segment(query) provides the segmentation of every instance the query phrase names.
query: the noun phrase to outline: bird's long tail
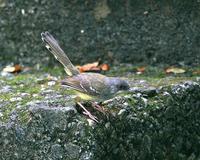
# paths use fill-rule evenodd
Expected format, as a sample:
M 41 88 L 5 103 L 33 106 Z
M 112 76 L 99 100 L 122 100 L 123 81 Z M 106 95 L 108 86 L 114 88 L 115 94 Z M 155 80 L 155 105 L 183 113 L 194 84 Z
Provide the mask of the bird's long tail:
M 59 62 L 63 65 L 66 72 L 69 76 L 76 75 L 80 73 L 77 68 L 73 65 L 65 53 L 61 48 L 58 43 L 55 39 L 50 33 L 46 31 L 47 32 L 42 32 L 41 35 L 42 39 L 45 44 L 47 49 L 52 53 Z

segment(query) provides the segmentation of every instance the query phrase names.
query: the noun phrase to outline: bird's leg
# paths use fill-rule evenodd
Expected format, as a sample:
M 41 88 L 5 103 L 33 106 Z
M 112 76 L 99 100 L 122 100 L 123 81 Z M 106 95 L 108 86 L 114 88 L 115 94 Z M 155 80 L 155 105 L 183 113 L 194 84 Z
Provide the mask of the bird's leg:
M 92 115 L 80 102 L 79 102 L 76 103 L 85 111 L 83 113 L 89 117 L 91 119 L 96 122 L 100 122 L 96 119 L 98 118 Z
M 99 105 L 95 102 L 90 102 L 92 103 L 92 107 L 102 113 L 105 113 L 105 109 L 101 106 Z

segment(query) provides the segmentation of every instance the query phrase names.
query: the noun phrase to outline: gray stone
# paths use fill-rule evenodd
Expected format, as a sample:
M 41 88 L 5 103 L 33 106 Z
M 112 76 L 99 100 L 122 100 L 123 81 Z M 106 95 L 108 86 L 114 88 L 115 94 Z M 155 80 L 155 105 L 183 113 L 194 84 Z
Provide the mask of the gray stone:
M 20 0 L 10 1 L 8 3 L 0 2 L 4 4 L 1 8 L 0 32 L 1 50 L 0 59 L 2 63 L 17 62 L 40 64 L 55 63 L 53 56 L 49 54 L 41 45 L 40 33 L 48 29 L 59 41 L 68 54 L 71 60 L 76 64 L 87 63 L 91 61 L 95 61 L 101 57 L 101 61 L 108 61 L 112 63 L 127 62 L 133 64 L 142 62 L 150 64 L 156 64 L 161 63 L 187 65 L 185 64 L 200 64 L 199 52 L 200 36 L 195 33 L 200 33 L 199 24 L 200 26 L 199 15 L 200 13 L 198 0 L 192 1 L 185 0 L 153 1 L 135 1 L 127 0 L 126 2 L 118 0 L 112 1 L 102 1 L 88 2 L 82 1 L 70 2 L 63 0 L 58 3 L 55 1 L 51 3 L 47 0 L 40 1 L 30 1 L 25 3 Z M 20 20 L 23 16 L 23 21 Z M 12 26 L 16 26 L 14 29 Z M 46 8 L 44 9 L 43 4 Z
M 106 159 L 166 159 L 167 156 L 170 159 L 179 159 L 198 158 L 199 142 L 200 112 L 199 108 L 200 104 L 200 86 L 199 82 L 191 81 L 185 81 L 174 85 L 170 85 L 156 89 L 150 87 L 144 86 L 145 90 L 157 90 L 156 94 L 147 94 L 140 90 L 136 90 L 129 92 L 124 96 L 119 96 L 115 97 L 104 106 L 107 111 L 103 114 L 95 111 L 91 113 L 97 116 L 100 122 L 93 125 L 89 125 L 85 117 L 75 109 L 75 104 L 70 102 L 57 105 L 62 102 L 56 101 L 54 102 L 45 101 L 40 101 L 28 103 L 24 106 L 18 107 L 10 113 L 8 121 L 0 121 L 0 157 L 4 157 L 4 159 L 67 159 L 71 160 L 78 159 L 93 159 L 97 160 Z M 8 102 L 3 105 L 9 105 Z

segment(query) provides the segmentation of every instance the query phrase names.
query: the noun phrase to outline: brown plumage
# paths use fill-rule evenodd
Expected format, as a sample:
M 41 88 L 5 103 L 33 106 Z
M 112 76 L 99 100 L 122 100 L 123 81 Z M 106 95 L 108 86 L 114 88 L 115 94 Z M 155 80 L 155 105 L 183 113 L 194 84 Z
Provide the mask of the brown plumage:
M 129 86 L 127 82 L 126 81 L 116 77 L 108 77 L 101 74 L 95 73 L 80 73 L 77 68 L 73 65 L 67 56 L 61 48 L 58 43 L 52 35 L 48 32 L 43 32 L 42 34 L 41 32 L 42 39 L 45 43 L 47 48 L 63 66 L 64 66 L 65 70 L 69 77 L 68 77 L 62 81 L 62 84 L 67 86 L 78 91 L 89 95 L 98 97 L 100 99 L 109 99 L 112 95 L 116 93 L 120 90 L 128 90 Z

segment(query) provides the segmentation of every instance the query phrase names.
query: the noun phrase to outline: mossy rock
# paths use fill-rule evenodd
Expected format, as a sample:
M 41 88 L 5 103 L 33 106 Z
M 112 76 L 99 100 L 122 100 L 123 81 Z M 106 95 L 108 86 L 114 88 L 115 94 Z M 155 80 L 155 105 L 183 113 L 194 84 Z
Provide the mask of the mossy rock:
M 121 93 L 117 95 L 111 100 L 103 104 L 107 111 L 105 115 L 95 111 L 91 112 L 97 116 L 100 122 L 94 125 L 88 122 L 87 117 L 80 113 L 73 99 L 75 93 L 71 90 L 61 89 L 61 86 L 56 82 L 56 78 L 42 73 L 36 74 L 23 74 L 16 76 L 5 78 L 0 77 L 0 90 L 1 94 L 0 115 L 0 144 L 0 156 L 6 159 L 88 159 L 163 159 L 199 159 L 199 153 L 198 148 L 200 147 L 199 138 L 200 113 L 199 109 L 200 105 L 200 84 L 197 77 L 173 77 L 161 78 L 128 76 L 131 87 L 130 91 Z M 90 109 L 90 103 L 85 105 Z M 60 71 L 55 74 L 62 74 Z

